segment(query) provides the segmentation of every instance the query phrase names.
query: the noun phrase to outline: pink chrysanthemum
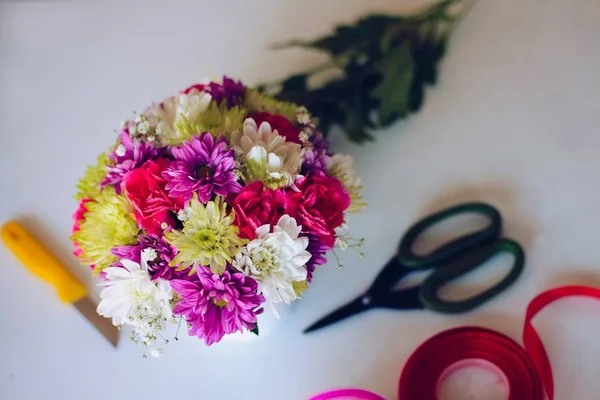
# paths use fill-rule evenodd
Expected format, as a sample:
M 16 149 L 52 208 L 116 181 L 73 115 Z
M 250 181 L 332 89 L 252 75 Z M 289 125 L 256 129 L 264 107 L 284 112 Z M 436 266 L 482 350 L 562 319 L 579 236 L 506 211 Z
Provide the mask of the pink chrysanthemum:
M 215 274 L 208 267 L 200 266 L 197 270 L 194 280 L 171 280 L 171 287 L 182 298 L 175 306 L 173 310 L 174 315 L 183 315 L 190 326 L 189 333 L 205 340 L 207 345 L 219 342 L 224 335 L 254 329 L 257 323 L 257 317 L 263 310 L 260 306 L 266 299 L 261 295 L 257 294 L 257 282 L 241 273 L 225 271 L 222 275 Z
M 181 145 L 172 149 L 172 154 L 175 159 L 167 169 L 163 172 L 163 176 L 168 180 L 166 187 L 171 197 L 184 197 L 187 204 L 192 197 L 193 193 L 197 193 L 200 202 L 206 203 L 211 199 L 213 194 L 224 196 L 230 193 L 237 193 L 241 190 L 241 186 L 237 180 L 234 172 L 235 162 L 233 149 L 228 149 L 225 138 L 215 138 L 209 133 L 204 132 L 200 137 L 195 137 Z
M 109 156 L 113 164 L 107 166 L 107 176 L 101 184 L 102 188 L 111 184 L 119 195 L 122 190 L 121 184 L 125 175 L 130 171 L 139 167 L 146 161 L 158 155 L 158 151 L 152 144 L 144 142 L 134 141 L 126 131 L 122 131 L 120 143 Z

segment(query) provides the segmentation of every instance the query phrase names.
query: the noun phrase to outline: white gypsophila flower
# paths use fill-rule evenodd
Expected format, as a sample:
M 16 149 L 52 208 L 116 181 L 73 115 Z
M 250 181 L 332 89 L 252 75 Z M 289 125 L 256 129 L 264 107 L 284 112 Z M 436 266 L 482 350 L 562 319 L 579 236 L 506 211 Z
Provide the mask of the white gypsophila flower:
M 115 152 L 115 154 L 120 157 L 124 156 L 126 153 L 126 149 L 124 145 L 120 144 L 116 147 Z
M 306 264 L 312 255 L 306 249 L 308 245 L 308 238 L 299 236 L 301 229 L 293 218 L 288 215 L 283 215 L 270 233 L 271 225 L 264 225 L 256 229 L 256 238 L 243 247 L 234 260 L 233 266 L 247 276 L 251 277 L 257 281 L 259 292 L 264 295 L 267 300 L 271 305 L 276 316 L 278 316 L 278 304 L 282 302 L 288 304 L 298 297 L 293 286 L 293 282 L 301 282 L 306 280 L 307 276 Z
M 350 235 L 350 231 L 349 227 L 346 222 L 345 222 L 335 229 L 335 233 L 336 237 L 335 242 L 335 247 L 341 250 L 345 250 L 349 248 L 351 238 Z
M 297 111 L 297 122 L 304 125 L 311 123 L 311 119 L 310 115 L 305 107 L 299 107 Z
M 157 254 L 156 250 L 150 247 L 148 247 L 143 250 L 142 251 L 142 257 L 143 257 L 148 261 L 153 261 L 156 259 L 157 255 Z
M 172 310 L 170 304 L 173 294 L 169 282 L 162 279 L 152 280 L 148 272 L 147 263 L 150 252 L 144 251 L 141 256 L 141 265 L 131 260 L 124 259 L 120 260 L 123 267 L 109 267 L 104 270 L 106 281 L 98 285 L 105 287 L 100 293 L 101 301 L 98 305 L 97 313 L 113 320 L 115 326 L 131 325 L 133 329 L 132 340 L 136 341 L 140 340 L 152 349 L 156 347 L 156 337 L 166 329 L 166 323 L 172 316 Z
M 149 121 L 144 120 L 144 121 L 138 123 L 137 126 L 137 132 L 140 134 L 144 135 L 149 133 L 152 127 Z
M 184 222 L 190 219 L 191 213 L 192 212 L 190 208 L 189 207 L 187 208 L 182 209 L 177 213 L 177 217 L 180 221 Z
M 309 139 L 310 137 L 308 132 L 302 131 L 299 135 L 299 140 L 303 143 L 307 142 Z

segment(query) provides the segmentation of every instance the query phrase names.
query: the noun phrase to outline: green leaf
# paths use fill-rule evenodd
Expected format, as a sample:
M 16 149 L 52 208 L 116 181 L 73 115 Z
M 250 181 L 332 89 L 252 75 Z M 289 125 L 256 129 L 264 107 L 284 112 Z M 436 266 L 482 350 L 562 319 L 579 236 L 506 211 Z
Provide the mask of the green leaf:
M 366 130 L 365 124 L 359 112 L 348 111 L 346 114 L 346 119 L 343 126 L 349 138 L 354 141 L 359 143 L 371 140 L 374 138 Z
M 341 125 L 351 140 L 359 142 L 371 139 L 370 129 L 388 125 L 420 109 L 424 102 L 426 85 L 435 84 L 438 77 L 438 66 L 445 53 L 452 25 L 464 16 L 464 11 L 455 16 L 451 9 L 463 0 L 441 0 L 412 15 L 405 16 L 383 15 L 370 15 L 360 19 L 353 24 L 338 26 L 331 34 L 315 40 L 294 40 L 280 47 L 298 46 L 328 52 L 331 60 L 323 66 L 294 75 L 281 82 L 281 89 L 276 96 L 279 100 L 292 102 L 305 106 L 319 122 L 318 126 L 325 136 L 332 125 Z M 326 68 L 334 68 L 343 71 L 343 75 L 331 79 L 318 88 L 308 88 L 307 81 Z
M 424 99 L 424 85 L 422 80 L 414 79 L 412 83 L 410 92 L 409 97 L 409 110 L 412 112 L 417 112 L 422 106 Z
M 355 24 L 362 29 L 365 34 L 381 33 L 386 30 L 390 25 L 399 23 L 405 20 L 406 18 L 402 16 L 394 16 L 382 14 L 374 14 L 360 19 L 360 20 Z
M 404 17 L 383 15 L 371 15 L 357 21 L 354 25 L 344 25 L 338 26 L 333 34 L 311 41 L 292 41 L 277 48 L 283 48 L 291 46 L 311 47 L 328 52 L 335 56 L 347 53 L 355 54 L 360 52 L 359 50 L 374 44 L 378 45 L 380 41 L 380 37 L 389 26 L 405 19 Z
M 438 37 L 431 29 L 420 42 L 415 45 L 413 54 L 416 66 L 416 73 L 417 79 L 421 80 L 429 84 L 435 84 L 437 80 L 437 65 L 440 61 L 445 53 L 447 41 L 446 36 Z
M 259 336 L 259 331 L 258 324 L 256 324 L 254 328 L 251 330 L 249 331 L 251 332 L 258 336 Z
M 405 117 L 409 111 L 409 98 L 411 86 L 414 74 L 414 63 L 409 44 L 405 42 L 387 55 L 381 62 L 381 71 L 383 75 L 383 79 L 379 85 L 375 87 L 372 94 L 380 103 L 378 114 L 379 123 L 384 126 L 392 123 L 399 117 Z
M 287 92 L 292 91 L 306 91 L 307 87 L 307 74 L 299 74 L 295 75 L 292 75 L 282 82 L 282 87 L 281 91 Z

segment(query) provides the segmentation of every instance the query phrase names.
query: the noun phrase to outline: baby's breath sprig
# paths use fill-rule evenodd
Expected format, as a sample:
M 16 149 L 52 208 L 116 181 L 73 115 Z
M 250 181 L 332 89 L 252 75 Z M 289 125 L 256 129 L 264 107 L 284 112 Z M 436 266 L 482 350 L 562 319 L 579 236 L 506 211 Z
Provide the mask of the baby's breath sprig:
M 342 263 L 343 257 L 341 257 L 336 251 L 334 247 L 332 250 L 332 252 L 336 259 L 336 261 L 338 265 L 338 269 L 341 270 L 345 267 L 344 266 Z
M 120 127 L 122 130 L 127 128 L 131 138 L 146 142 L 156 142 L 160 145 L 166 144 L 166 140 L 165 133 L 160 123 L 160 119 L 150 113 L 147 115 L 133 111 L 132 114 L 132 118 L 121 122 Z M 124 154 L 124 146 L 122 150 L 118 148 L 116 149 L 117 155 L 125 155 Z
M 347 249 L 351 249 L 355 250 L 358 254 L 359 258 L 363 258 L 365 253 L 359 250 L 364 246 L 365 242 L 364 238 L 357 239 L 350 236 L 341 235 L 336 238 L 335 246 L 332 250 L 332 252 L 336 258 L 337 263 L 340 270 L 344 267 L 342 263 L 343 257 L 336 252 L 336 249 L 343 251 L 346 251 Z
M 306 107 L 302 106 L 297 108 L 296 121 L 301 126 L 301 130 L 299 135 L 299 139 L 302 143 L 307 144 L 310 137 L 314 136 L 316 129 L 317 121 L 313 118 L 309 112 Z
M 147 313 L 144 307 L 138 306 L 136 312 L 128 317 L 127 324 L 133 326 L 130 336 L 130 340 L 134 343 L 143 345 L 144 349 L 143 358 L 147 358 L 147 353 L 156 358 L 161 356 L 164 352 L 161 346 L 169 343 L 170 341 L 164 337 L 162 333 L 166 331 L 166 326 L 168 322 L 175 323 L 175 317 L 166 318 L 162 313 Z
M 179 337 L 178 337 L 181 326 L 183 319 L 183 317 L 181 316 L 179 316 L 179 320 L 176 333 L 174 337 L 174 341 L 179 341 Z

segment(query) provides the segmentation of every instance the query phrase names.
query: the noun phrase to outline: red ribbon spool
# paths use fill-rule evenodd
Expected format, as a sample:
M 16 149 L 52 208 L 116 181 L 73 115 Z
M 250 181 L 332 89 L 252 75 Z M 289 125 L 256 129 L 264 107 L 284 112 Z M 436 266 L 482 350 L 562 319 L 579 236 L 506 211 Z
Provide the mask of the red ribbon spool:
M 424 343 L 412 354 L 404 368 L 399 385 L 399 400 L 437 400 L 438 387 L 444 373 L 454 365 L 462 361 L 474 359 L 487 361 L 498 367 L 504 374 L 510 389 L 509 400 L 543 400 L 543 389 L 535 365 L 525 350 L 513 340 L 506 336 L 497 332 L 483 328 L 475 327 L 461 327 L 446 331 L 436 335 Z
M 550 290 L 542 293 L 532 300 L 527 309 L 523 335 L 524 349 L 513 340 L 503 334 L 483 328 L 473 327 L 463 327 L 449 330 L 436 335 L 421 345 L 409 359 L 403 370 L 399 384 L 399 400 L 437 400 L 438 385 L 445 372 L 455 364 L 471 359 L 485 360 L 497 366 L 505 375 L 510 389 L 509 400 L 544 400 L 544 389 L 550 400 L 554 400 L 554 389 L 551 365 L 541 340 L 531 322 L 535 315 L 552 302 L 566 297 L 581 296 L 600 299 L 600 289 L 583 286 L 566 286 Z

